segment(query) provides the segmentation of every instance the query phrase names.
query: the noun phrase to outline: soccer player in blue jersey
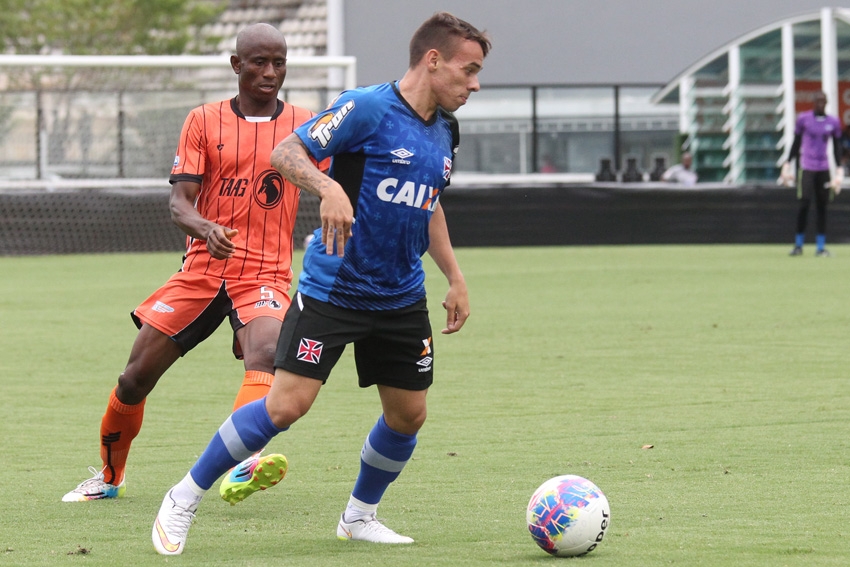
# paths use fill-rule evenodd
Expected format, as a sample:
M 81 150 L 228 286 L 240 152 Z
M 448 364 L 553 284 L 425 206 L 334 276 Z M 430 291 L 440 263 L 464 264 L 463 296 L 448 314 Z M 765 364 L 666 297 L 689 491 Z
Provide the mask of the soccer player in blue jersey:
M 791 186 L 795 181 L 791 168 L 791 161 L 796 159 L 799 171 L 796 180 L 799 205 L 796 226 L 795 244 L 790 254 L 792 256 L 802 255 L 809 208 L 812 198 L 816 201 L 816 256 L 828 257 L 830 252 L 825 248 L 826 236 L 826 213 L 831 189 L 836 195 L 840 192 L 843 179 L 843 167 L 841 163 L 841 142 L 842 131 L 841 124 L 837 117 L 826 115 L 825 111 L 827 100 L 825 92 L 817 92 L 813 99 L 814 107 L 812 111 L 804 112 L 798 115 L 795 127 L 795 136 L 787 160 L 783 166 L 780 180 Z M 835 172 L 831 177 L 827 143 L 832 139 L 834 156 L 836 167 Z
M 377 386 L 383 412 L 362 446 L 359 474 L 336 531 L 339 539 L 391 544 L 413 543 L 413 539 L 396 533 L 376 519 L 377 503 L 411 457 L 426 416 L 426 393 L 432 382 L 434 350 L 427 306 L 421 257 L 427 251 L 448 280 L 449 289 L 442 304 L 448 313 L 443 335 L 460 331 L 470 313 L 467 287 L 453 252 L 439 196 L 448 184 L 457 145 L 457 125 L 450 113 L 465 104 L 471 93 L 479 90 L 478 75 L 491 46 L 487 36 L 466 22 L 441 11 L 422 24 L 411 39 L 409 68 L 401 80 L 342 93 L 327 111 L 304 124 L 273 150 L 271 163 L 287 180 L 319 197 L 322 225 L 307 250 L 297 292 L 282 326 L 275 362 L 275 380 L 267 397 L 238 409 L 224 422 L 189 473 L 166 494 L 153 526 L 152 540 L 159 554 L 181 554 L 201 497 L 220 476 L 259 449 L 307 413 L 347 344 L 353 343 L 360 387 Z M 272 464 L 246 473 L 236 467 L 226 480 L 228 500 L 234 502 L 280 481 L 287 470 Z M 320 173 L 311 159 L 332 158 L 329 176 Z

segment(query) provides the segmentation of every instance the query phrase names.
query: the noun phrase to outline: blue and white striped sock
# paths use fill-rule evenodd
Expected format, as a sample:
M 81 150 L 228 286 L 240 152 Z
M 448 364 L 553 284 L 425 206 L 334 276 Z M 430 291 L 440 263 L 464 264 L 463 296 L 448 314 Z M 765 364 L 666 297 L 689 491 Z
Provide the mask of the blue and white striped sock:
M 273 424 L 265 406 L 265 397 L 235 410 L 220 427 L 189 473 L 200 489 L 208 490 L 217 479 L 234 466 L 266 446 L 273 437 L 286 429 L 279 429 Z
M 416 435 L 408 435 L 397 432 L 390 428 L 382 415 L 368 435 L 361 452 L 361 465 L 359 474 L 352 492 L 352 498 L 365 504 L 377 506 L 389 484 L 397 478 L 411 457 L 417 442 Z

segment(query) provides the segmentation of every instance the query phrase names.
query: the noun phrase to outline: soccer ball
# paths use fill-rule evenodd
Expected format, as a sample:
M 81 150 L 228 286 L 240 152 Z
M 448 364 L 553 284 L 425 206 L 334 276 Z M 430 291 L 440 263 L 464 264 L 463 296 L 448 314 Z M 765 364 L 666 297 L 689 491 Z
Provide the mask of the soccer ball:
M 610 508 L 606 497 L 596 485 L 583 477 L 572 475 L 563 475 L 551 479 L 542 484 L 532 495 L 527 508 L 527 524 L 532 537 L 539 547 L 551 555 L 562 556 L 577 556 L 586 554 L 595 549 L 602 540 L 610 524 Z

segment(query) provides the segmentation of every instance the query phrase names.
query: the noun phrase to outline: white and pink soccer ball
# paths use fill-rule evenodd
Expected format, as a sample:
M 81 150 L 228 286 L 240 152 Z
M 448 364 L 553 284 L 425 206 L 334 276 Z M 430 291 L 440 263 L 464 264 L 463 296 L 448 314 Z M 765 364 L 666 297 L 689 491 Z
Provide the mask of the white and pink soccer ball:
M 594 483 L 582 477 L 573 475 L 563 475 L 551 479 L 542 484 L 532 495 L 527 508 L 527 520 L 528 528 L 534 541 L 546 552 L 558 556 L 575 556 L 587 554 L 598 546 L 610 525 L 610 507 L 606 497 Z

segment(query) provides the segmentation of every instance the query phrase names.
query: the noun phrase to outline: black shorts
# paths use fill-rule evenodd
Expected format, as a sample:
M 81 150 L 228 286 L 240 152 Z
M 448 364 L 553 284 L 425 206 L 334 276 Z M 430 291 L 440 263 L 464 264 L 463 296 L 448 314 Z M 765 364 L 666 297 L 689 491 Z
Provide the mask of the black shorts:
M 275 367 L 297 374 L 325 382 L 348 343 L 353 343 L 360 388 L 377 384 L 416 391 L 428 389 L 433 381 L 433 368 L 434 354 L 431 329 L 426 300 L 422 299 L 414 304 L 400 309 L 372 311 L 341 308 L 297 293 L 285 315 L 276 351 Z
M 829 170 L 818 171 L 808 170 L 802 170 L 798 184 L 798 200 L 810 201 L 813 196 L 816 200 L 826 202 L 830 194 L 829 184 L 831 180 L 831 175 Z

